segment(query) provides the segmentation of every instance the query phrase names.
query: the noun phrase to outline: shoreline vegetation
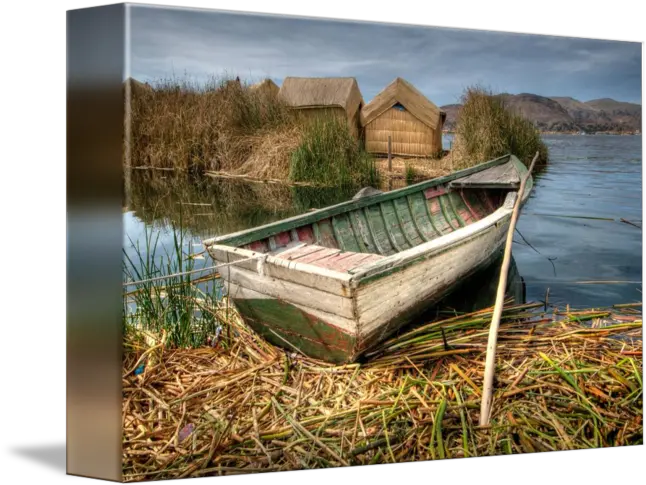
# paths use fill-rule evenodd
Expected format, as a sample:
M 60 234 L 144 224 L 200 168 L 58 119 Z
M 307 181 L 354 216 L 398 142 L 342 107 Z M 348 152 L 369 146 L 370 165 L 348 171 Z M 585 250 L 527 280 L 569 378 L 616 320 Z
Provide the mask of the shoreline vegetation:
M 178 344 L 170 332 L 129 328 L 124 339 L 123 389 L 124 409 L 123 464 L 124 481 L 177 478 L 511 454 L 643 444 L 642 322 L 640 304 L 585 310 L 545 309 L 543 302 L 506 306 L 499 334 L 496 386 L 491 425 L 482 429 L 478 423 L 488 324 L 493 308 L 441 318 L 394 337 L 375 350 L 368 361 L 339 367 L 273 347 L 255 334 L 244 324 L 226 298 L 204 308 L 217 326 L 201 345 L 189 338 L 190 349 Z
M 250 83 L 235 79 L 214 77 L 204 84 L 178 79 L 164 79 L 149 85 L 130 80 L 130 168 L 157 171 L 183 171 L 201 175 L 207 172 L 212 177 L 235 178 L 247 180 L 280 181 L 293 185 L 362 186 L 378 186 L 385 179 L 400 179 L 412 182 L 439 176 L 512 152 L 527 164 L 538 146 L 541 153 L 539 164 L 547 162 L 547 151 L 533 125 L 510 111 L 490 93 L 478 87 L 468 88 L 463 97 L 462 119 L 456 128 L 456 138 L 450 152 L 445 151 L 439 158 L 408 158 L 394 164 L 393 169 L 389 171 L 383 160 L 366 152 L 363 137 L 354 137 L 343 120 L 333 115 L 320 117 L 313 122 L 306 122 L 270 92 L 251 88 Z
M 136 481 L 468 457 L 636 445 L 643 444 L 643 368 L 641 303 L 590 309 L 557 308 L 542 302 L 514 304 L 507 299 L 498 338 L 496 381 L 491 426 L 478 427 L 478 420 L 491 307 L 464 314 L 445 309 L 423 324 L 393 336 L 356 363 L 339 367 L 270 345 L 244 324 L 225 294 L 227 284 L 214 270 L 180 276 L 175 273 L 191 271 L 199 254 L 187 247 L 181 230 L 175 233 L 173 254 L 157 255 L 152 231 L 134 258 L 124 261 L 124 287 L 123 426 L 123 480 Z M 145 277 L 154 280 L 131 284 Z

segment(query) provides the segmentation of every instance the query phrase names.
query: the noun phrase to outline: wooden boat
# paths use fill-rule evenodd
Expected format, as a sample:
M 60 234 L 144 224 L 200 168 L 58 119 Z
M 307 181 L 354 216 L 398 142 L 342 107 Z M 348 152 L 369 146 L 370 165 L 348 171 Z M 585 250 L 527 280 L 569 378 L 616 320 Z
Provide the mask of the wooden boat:
M 512 154 L 452 174 L 388 192 L 369 195 L 255 228 L 204 240 L 205 247 L 216 263 L 223 265 L 219 270 L 228 286 L 228 295 L 247 324 L 269 341 L 279 346 L 330 362 L 343 363 L 353 361 L 446 295 L 467 277 L 491 263 L 503 248 L 521 178 L 527 173 L 526 167 Z M 534 185 L 530 176 L 520 202 L 525 203 Z

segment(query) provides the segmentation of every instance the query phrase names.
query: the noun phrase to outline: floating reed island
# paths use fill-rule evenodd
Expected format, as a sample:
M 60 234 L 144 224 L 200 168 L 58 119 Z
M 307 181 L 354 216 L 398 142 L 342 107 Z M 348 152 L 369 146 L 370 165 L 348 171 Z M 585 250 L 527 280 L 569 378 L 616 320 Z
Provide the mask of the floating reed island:
M 494 398 L 490 426 L 478 427 L 488 329 L 493 308 L 433 321 L 386 341 L 362 362 L 339 367 L 282 350 L 265 342 L 248 328 L 224 298 L 208 310 L 224 329 L 210 346 L 191 349 L 172 348 L 164 332 L 158 335 L 130 328 L 126 333 L 123 378 L 123 480 L 131 481 L 358 465 L 643 444 L 642 323 L 640 304 L 581 311 L 551 309 L 546 313 L 543 302 L 504 307 L 499 334 Z
M 536 151 L 541 153 L 539 164 L 547 162 L 547 150 L 536 127 L 505 104 L 502 98 L 478 87 L 470 87 L 465 91 L 450 153 L 442 145 L 442 132 L 446 114 L 409 82 L 398 77 L 366 104 L 356 79 L 351 77 L 308 78 L 286 77 L 279 88 L 270 78 L 252 85 L 239 79 L 213 78 L 204 83 L 178 79 L 164 79 L 144 84 L 129 78 L 124 87 L 130 129 L 126 139 L 127 167 L 139 170 L 208 174 L 214 177 L 234 177 L 301 185 L 307 184 L 340 186 L 377 184 L 381 178 L 415 180 L 441 175 L 514 152 L 527 166 Z M 388 155 L 389 138 L 391 156 L 402 158 L 402 163 L 380 163 Z

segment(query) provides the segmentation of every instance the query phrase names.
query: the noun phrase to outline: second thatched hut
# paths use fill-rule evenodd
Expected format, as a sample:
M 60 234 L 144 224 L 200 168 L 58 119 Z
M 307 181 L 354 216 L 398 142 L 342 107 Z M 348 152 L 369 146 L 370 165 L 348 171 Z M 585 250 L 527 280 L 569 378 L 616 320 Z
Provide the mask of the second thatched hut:
M 249 89 L 263 96 L 271 97 L 278 96 L 279 88 L 275 82 L 269 78 L 267 78 L 262 81 L 255 84 L 251 85 Z
M 364 129 L 366 149 L 370 153 L 383 155 L 388 153 L 388 137 L 391 136 L 391 153 L 398 156 L 423 157 L 433 157 L 442 152 L 442 129 L 446 114 L 442 111 L 411 84 L 405 80 L 398 77 L 382 91 L 376 95 L 374 99 L 363 107 L 361 114 L 361 123 Z
M 278 96 L 283 101 L 301 116 L 307 119 L 314 119 L 329 116 L 337 116 L 347 121 L 351 132 L 354 136 L 358 137 L 360 133 L 360 113 L 364 103 L 356 79 L 351 77 L 343 78 L 316 78 L 286 77 L 282 84 Z

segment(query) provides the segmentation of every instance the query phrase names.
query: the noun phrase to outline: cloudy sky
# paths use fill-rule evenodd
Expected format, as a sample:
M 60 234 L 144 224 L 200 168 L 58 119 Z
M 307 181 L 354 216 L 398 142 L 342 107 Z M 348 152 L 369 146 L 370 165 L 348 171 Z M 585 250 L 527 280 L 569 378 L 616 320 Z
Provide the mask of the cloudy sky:
M 356 77 L 366 103 L 398 75 L 410 81 L 438 106 L 457 102 L 465 87 L 479 83 L 497 92 L 519 93 L 524 92 L 548 96 L 571 96 L 582 101 L 607 97 L 622 101 L 641 103 L 641 44 L 637 43 L 440 28 L 303 19 L 265 15 L 236 14 L 199 10 L 130 6 L 130 75 L 142 81 L 153 81 L 174 76 L 190 78 L 201 81 L 213 76 L 226 74 L 254 81 L 270 76 L 279 86 L 285 76 L 326 77 Z

